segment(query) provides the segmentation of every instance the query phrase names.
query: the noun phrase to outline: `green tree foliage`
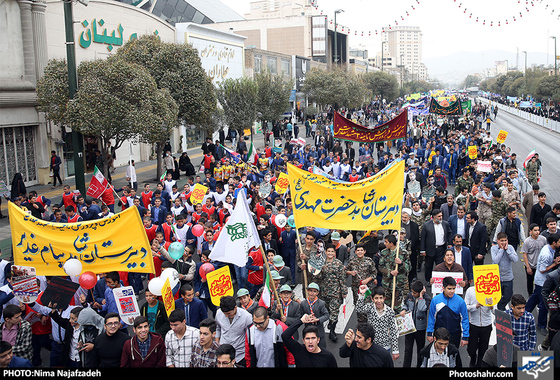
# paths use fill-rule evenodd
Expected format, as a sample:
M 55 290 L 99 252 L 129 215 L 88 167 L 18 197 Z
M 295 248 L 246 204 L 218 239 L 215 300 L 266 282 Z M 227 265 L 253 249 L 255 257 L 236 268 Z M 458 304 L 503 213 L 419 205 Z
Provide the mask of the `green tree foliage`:
M 363 75 L 363 79 L 366 88 L 369 92 L 372 98 L 377 96 L 381 99 L 385 99 L 387 102 L 391 102 L 399 96 L 400 92 L 399 84 L 397 80 L 394 75 L 379 71 L 374 72 L 369 72 Z
M 256 108 L 258 87 L 255 81 L 249 78 L 244 77 L 236 79 L 226 79 L 219 83 L 216 92 L 218 101 L 222 107 L 224 119 L 229 128 L 236 130 L 242 137 L 244 129 L 251 128 L 257 117 L 257 106 Z
M 320 106 L 335 105 L 339 107 L 355 108 L 361 106 L 365 100 L 366 90 L 362 76 L 355 75 L 349 72 L 344 67 L 336 67 L 330 70 L 324 70 L 317 68 L 311 69 L 307 74 L 302 90 L 308 97 L 309 101 L 315 102 Z
M 274 75 L 266 70 L 256 74 L 254 79 L 257 85 L 257 97 L 256 101 L 257 117 L 261 122 L 268 121 L 275 121 L 281 118 L 284 113 L 291 108 L 289 100 L 293 83 L 284 81 L 282 75 Z

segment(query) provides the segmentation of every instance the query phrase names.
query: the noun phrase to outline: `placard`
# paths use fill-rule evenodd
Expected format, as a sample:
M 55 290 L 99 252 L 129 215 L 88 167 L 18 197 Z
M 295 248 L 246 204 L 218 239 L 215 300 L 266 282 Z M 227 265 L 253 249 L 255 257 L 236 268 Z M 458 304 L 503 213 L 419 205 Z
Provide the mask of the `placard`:
M 55 309 L 62 310 L 66 309 L 69 305 L 80 285 L 69 280 L 56 276 L 51 278 L 41 298 L 42 304 Z
M 133 324 L 134 318 L 140 316 L 140 312 L 134 291 L 131 286 L 126 286 L 113 289 L 114 298 L 121 318 L 125 323 L 129 324 Z
M 496 334 L 497 354 L 497 366 L 499 367 L 503 366 L 508 368 L 512 366 L 513 344 L 513 335 L 511 317 L 508 313 L 500 310 L 495 310 L 495 328 Z
M 207 187 L 198 183 L 196 183 L 191 193 L 190 197 L 190 201 L 193 206 L 195 206 L 200 203 L 201 205 L 203 201 L 208 189 Z
M 407 335 L 407 334 L 416 332 L 418 330 L 416 330 L 411 312 L 407 312 L 403 317 L 399 314 L 395 316 L 397 327 L 398 335 L 401 336 Z
M 459 284 L 460 281 L 463 281 L 463 272 L 443 272 L 435 271 L 431 273 L 434 280 L 432 287 L 432 293 L 435 294 L 441 293 L 443 290 L 442 282 L 445 277 L 450 277 L 454 278 L 457 283 L 455 294 L 463 294 L 463 288 Z
M 34 267 L 11 265 L 12 277 L 12 290 L 14 295 L 19 301 L 27 304 L 35 302 L 39 293 L 39 287 L 37 283 L 36 272 Z
M 166 278 L 166 279 L 162 288 L 162 300 L 168 317 L 175 308 L 175 302 L 173 294 L 171 287 L 169 278 Z
M 490 307 L 497 304 L 502 298 L 501 286 L 499 268 L 498 264 L 490 264 L 486 265 L 477 265 L 473 266 L 473 275 L 476 299 L 481 304 Z
M 476 159 L 478 154 L 478 149 L 476 145 L 473 145 L 468 147 L 468 155 L 470 159 Z
M 478 160 L 477 163 L 477 171 L 488 173 L 490 173 L 492 169 L 491 161 L 486 161 Z
M 497 136 L 497 138 L 496 140 L 498 144 L 503 144 L 507 138 L 508 132 L 503 130 L 500 130 Z
M 207 280 L 212 303 L 218 307 L 220 303 L 220 299 L 224 296 L 234 296 L 234 290 L 231 276 L 229 266 L 226 265 L 218 269 L 208 273 L 206 276 Z

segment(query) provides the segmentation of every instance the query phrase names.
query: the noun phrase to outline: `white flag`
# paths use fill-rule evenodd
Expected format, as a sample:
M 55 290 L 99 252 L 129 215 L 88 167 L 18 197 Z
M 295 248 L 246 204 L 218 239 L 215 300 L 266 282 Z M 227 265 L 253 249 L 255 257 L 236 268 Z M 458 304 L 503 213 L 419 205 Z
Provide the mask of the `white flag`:
M 251 248 L 260 246 L 261 242 L 253 219 L 250 213 L 249 208 L 244 190 L 238 192 L 236 200 L 236 204 L 232 214 L 222 229 L 209 256 L 211 260 L 229 263 L 242 267 L 246 265 L 248 253 Z

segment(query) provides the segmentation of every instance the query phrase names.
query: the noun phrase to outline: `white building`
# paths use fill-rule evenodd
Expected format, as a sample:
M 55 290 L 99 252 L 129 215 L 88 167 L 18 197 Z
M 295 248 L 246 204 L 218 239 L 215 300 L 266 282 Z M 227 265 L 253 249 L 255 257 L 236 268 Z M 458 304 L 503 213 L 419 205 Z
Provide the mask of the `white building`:
M 390 67 L 395 67 L 403 65 L 410 76 L 409 80 L 428 80 L 427 68 L 422 62 L 422 33 L 419 27 L 409 26 L 393 26 L 391 29 L 385 28 L 381 36 L 383 54 L 385 67 L 390 59 Z

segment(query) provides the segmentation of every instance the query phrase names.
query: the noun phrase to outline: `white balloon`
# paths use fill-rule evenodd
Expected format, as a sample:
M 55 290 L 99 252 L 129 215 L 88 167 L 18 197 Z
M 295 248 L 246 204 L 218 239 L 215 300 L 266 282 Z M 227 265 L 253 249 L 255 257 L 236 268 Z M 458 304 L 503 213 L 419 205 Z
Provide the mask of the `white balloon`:
M 162 294 L 162 290 L 165 280 L 160 277 L 156 277 L 149 281 L 148 286 L 148 290 L 152 293 L 157 296 L 161 296 Z
M 81 273 L 82 269 L 82 264 L 78 259 L 72 258 L 70 259 L 69 259 L 64 263 L 63 268 L 64 269 L 66 274 L 70 276 L 77 276 Z
M 162 271 L 162 272 L 160 277 L 165 281 L 168 277 L 170 282 L 170 287 L 173 289 L 179 282 L 179 274 L 177 270 L 173 268 L 167 268 Z
M 286 216 L 282 214 L 279 214 L 275 216 L 275 223 L 278 227 L 282 228 L 286 225 L 287 221 L 287 220 Z

